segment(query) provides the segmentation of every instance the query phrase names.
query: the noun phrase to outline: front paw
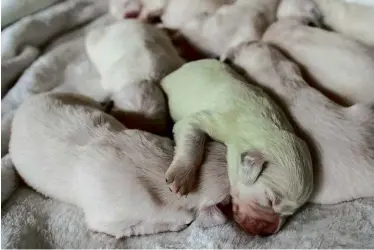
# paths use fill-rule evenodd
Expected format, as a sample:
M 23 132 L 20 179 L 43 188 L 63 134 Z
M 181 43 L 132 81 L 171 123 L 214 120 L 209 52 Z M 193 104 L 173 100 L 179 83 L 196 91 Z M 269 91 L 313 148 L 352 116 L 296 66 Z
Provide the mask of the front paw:
M 197 167 L 182 161 L 173 161 L 173 162 L 168 169 L 165 175 L 166 179 L 166 183 L 167 183 L 171 192 L 175 193 L 179 197 L 186 195 L 193 190 L 195 184 Z

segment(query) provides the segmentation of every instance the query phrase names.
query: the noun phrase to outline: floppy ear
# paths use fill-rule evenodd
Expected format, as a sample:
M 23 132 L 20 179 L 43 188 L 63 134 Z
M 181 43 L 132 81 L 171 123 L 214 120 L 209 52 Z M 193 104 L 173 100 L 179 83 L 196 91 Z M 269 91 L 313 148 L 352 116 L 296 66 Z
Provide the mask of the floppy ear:
M 253 150 L 242 153 L 241 157 L 240 178 L 245 184 L 251 184 L 255 183 L 255 182 L 261 173 L 264 167 L 266 161 L 263 155 L 260 151 L 256 150 Z

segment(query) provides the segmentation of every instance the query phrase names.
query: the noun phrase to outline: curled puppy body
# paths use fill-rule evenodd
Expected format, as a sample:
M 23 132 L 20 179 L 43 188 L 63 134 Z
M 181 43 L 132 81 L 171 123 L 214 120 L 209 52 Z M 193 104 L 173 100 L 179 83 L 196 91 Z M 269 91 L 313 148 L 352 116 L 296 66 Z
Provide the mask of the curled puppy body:
M 228 172 L 230 180 L 234 217 L 241 227 L 251 234 L 264 235 L 272 234 L 279 230 L 286 217 L 292 214 L 309 199 L 313 187 L 312 164 L 307 144 L 295 135 L 292 127 L 281 109 L 259 88 L 247 83 L 243 78 L 226 65 L 216 60 L 207 59 L 188 63 L 183 66 L 163 79 L 161 84 L 168 97 L 169 108 L 172 118 L 176 122 L 173 129 L 176 148 L 173 161 L 166 173 L 166 177 L 172 191 L 180 195 L 188 193 L 193 187 L 196 172 L 201 163 L 206 135 L 227 145 Z
M 323 25 L 332 30 L 367 44 L 374 46 L 374 34 L 373 30 L 374 16 L 374 0 L 372 6 L 369 6 L 361 4 L 355 4 L 355 1 L 337 0 L 283 0 L 279 7 L 277 18 L 294 17 L 300 17 L 307 18 L 312 22 L 317 21 L 317 25 Z
M 331 204 L 358 198 L 374 196 L 374 190 L 372 185 L 374 178 L 374 139 L 374 104 L 356 104 L 349 108 L 343 107 L 333 102 L 305 82 L 301 74 L 299 66 L 285 57 L 276 47 L 265 43 L 250 43 L 243 45 L 228 57 L 234 65 L 245 72 L 245 75 L 278 96 L 284 104 L 293 120 L 312 145 L 315 162 L 315 189 L 310 201 L 316 203 Z
M 219 9 L 222 6 L 226 4 L 232 4 L 235 0 L 171 0 L 165 9 L 161 18 L 164 27 L 169 29 L 178 30 L 182 28 L 184 24 L 193 19 L 201 15 L 205 15 L 213 13 Z
M 191 42 L 191 43 L 209 56 L 215 57 L 219 57 L 223 55 L 229 50 L 242 42 L 256 40 L 260 40 L 267 27 L 275 20 L 275 16 L 278 0 L 237 0 L 234 4 L 221 6 L 215 13 L 204 13 L 188 22 L 182 27 L 181 31 Z
M 323 30 L 319 28 L 310 27 L 305 24 L 309 21 L 292 17 L 293 18 L 284 18 L 279 20 L 270 26 L 264 35 L 263 40 L 273 44 L 281 49 L 296 62 L 301 65 L 311 79 L 312 84 L 318 89 L 327 95 L 335 96 L 340 103 L 347 105 L 362 102 L 372 102 L 374 98 L 374 52 L 370 47 L 336 33 Z
M 115 18 L 119 20 L 127 18 L 136 18 L 142 21 L 146 21 L 153 18 L 160 17 L 168 3 L 173 0 L 109 0 L 109 13 Z
M 44 195 L 74 204 L 83 209 L 87 226 L 94 231 L 103 232 L 118 238 L 126 236 L 150 234 L 169 231 L 179 231 L 185 228 L 194 220 L 203 228 L 223 223 L 227 220 L 215 205 L 226 201 L 229 196 L 229 183 L 227 174 L 224 145 L 212 142 L 207 146 L 206 157 L 200 173 L 197 189 L 185 198 L 179 199 L 166 187 L 164 174 L 172 160 L 174 148 L 172 140 L 142 131 L 128 129 L 111 116 L 99 110 L 97 105 L 77 95 L 58 93 L 39 95 L 26 100 L 17 111 L 12 126 L 12 135 L 10 145 L 10 155 L 16 169 L 26 183 Z
M 168 112 L 164 94 L 159 85 L 160 79 L 182 65 L 184 61 L 180 56 L 165 33 L 161 30 L 148 24 L 139 22 L 135 20 L 123 20 L 112 25 L 96 29 L 90 32 L 86 38 L 86 49 L 90 59 L 96 67 L 102 77 L 101 81 L 103 89 L 109 94 L 109 98 L 114 102 L 113 113 L 115 115 L 124 112 L 124 117 L 128 113 L 135 114 L 140 120 L 136 119 L 125 123 L 129 128 L 138 128 L 151 132 L 163 134 L 167 128 L 168 120 Z

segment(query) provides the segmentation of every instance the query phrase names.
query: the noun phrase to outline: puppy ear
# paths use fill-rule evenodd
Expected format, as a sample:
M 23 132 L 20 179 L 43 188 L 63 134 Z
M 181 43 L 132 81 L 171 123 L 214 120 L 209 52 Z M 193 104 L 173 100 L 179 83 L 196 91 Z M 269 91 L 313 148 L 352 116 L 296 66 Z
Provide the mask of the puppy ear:
M 263 155 L 260 151 L 256 150 L 250 150 L 252 151 L 243 152 L 241 156 L 241 160 L 240 177 L 243 182 L 247 184 L 251 184 L 255 183 L 255 182 L 261 173 L 264 167 L 266 161 Z

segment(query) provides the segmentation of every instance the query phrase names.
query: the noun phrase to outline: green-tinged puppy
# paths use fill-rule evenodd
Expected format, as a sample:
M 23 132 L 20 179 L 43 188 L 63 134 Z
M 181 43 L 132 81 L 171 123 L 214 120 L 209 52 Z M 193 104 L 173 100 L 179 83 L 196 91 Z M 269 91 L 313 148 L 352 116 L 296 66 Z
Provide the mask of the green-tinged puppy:
M 271 234 L 279 230 L 286 217 L 292 214 L 308 200 L 313 188 L 312 160 L 307 144 L 295 135 L 293 128 L 284 113 L 277 105 L 263 90 L 248 83 L 228 66 L 216 60 L 210 59 L 205 59 L 186 64 L 163 79 L 162 86 L 168 98 L 170 112 L 175 124 L 173 129 L 176 148 L 173 161 L 166 173 L 166 180 L 171 190 L 179 195 L 184 195 L 192 191 L 196 173 L 203 160 L 204 143 L 208 134 L 212 139 L 225 143 L 227 148 L 228 171 L 230 182 L 234 216 L 237 222 L 249 233 L 263 235 Z

